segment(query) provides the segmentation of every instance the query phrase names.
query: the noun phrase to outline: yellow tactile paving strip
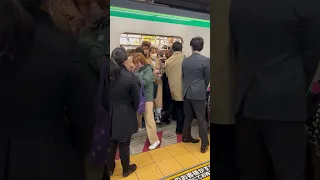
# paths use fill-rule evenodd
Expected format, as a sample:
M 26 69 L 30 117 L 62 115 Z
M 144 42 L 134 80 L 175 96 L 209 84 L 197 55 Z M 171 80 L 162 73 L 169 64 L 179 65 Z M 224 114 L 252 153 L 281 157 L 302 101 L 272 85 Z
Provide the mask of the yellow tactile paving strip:
M 200 143 L 195 144 L 189 143 L 178 143 L 151 151 L 131 156 L 131 162 L 137 164 L 138 168 L 136 172 L 126 178 L 122 178 L 122 167 L 119 159 L 116 162 L 116 168 L 114 174 L 111 178 L 111 180 L 117 180 L 121 179 L 130 180 L 158 180 L 162 178 L 180 171 L 184 169 L 189 168 L 198 164 L 206 162 L 210 160 L 210 146 L 206 153 L 202 154 L 200 151 Z

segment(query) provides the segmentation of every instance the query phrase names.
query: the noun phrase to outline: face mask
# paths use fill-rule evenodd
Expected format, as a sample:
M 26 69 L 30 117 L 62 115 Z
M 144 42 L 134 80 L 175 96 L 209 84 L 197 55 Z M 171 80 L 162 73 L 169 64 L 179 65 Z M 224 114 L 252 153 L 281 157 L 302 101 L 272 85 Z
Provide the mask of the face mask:
M 154 61 L 157 57 L 157 54 L 151 54 L 151 57 Z

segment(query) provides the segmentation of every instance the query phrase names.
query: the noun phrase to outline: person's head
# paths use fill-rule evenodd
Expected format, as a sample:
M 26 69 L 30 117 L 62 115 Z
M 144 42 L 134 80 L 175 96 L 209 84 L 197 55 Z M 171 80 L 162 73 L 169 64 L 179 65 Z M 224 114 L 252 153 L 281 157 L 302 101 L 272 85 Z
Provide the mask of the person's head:
M 23 54 L 29 50 L 29 47 L 31 47 L 34 40 L 35 26 L 34 20 L 28 10 L 39 9 L 43 1 L 41 0 L 0 0 L 0 16 L 2 17 L 0 21 L 0 59 L 9 59 L 13 61 L 17 58 L 16 57 Z
M 139 69 L 148 63 L 147 62 L 147 61 L 145 56 L 141 53 L 135 53 L 133 56 L 133 62 L 137 69 Z
M 122 67 L 123 67 L 125 62 L 128 58 L 128 57 L 124 49 L 122 48 L 116 48 L 112 51 L 110 59 L 110 76 L 111 80 L 113 80 L 118 76 L 121 71 Z
M 171 57 L 173 53 L 173 50 L 171 49 L 167 51 L 166 50 L 165 55 L 167 59 Z
M 133 62 L 133 57 L 128 57 L 128 59 L 124 62 L 126 63 L 124 63 L 128 71 L 133 72 L 135 71 L 136 67 L 134 63 Z
M 177 51 L 182 52 L 182 47 L 183 49 L 182 43 L 181 43 L 177 41 L 178 42 L 174 42 L 172 46 L 172 51 L 175 52 Z
M 191 42 L 190 40 L 190 45 L 192 49 L 192 52 L 198 52 L 202 51 L 204 45 L 204 41 L 202 37 L 197 36 L 197 37 L 192 38 Z
M 128 56 L 132 56 L 134 52 L 134 49 L 127 49 L 126 51 Z
M 134 50 L 133 54 L 140 53 L 144 54 L 144 52 L 143 48 L 139 46 L 140 47 L 138 47 Z
M 144 52 L 144 55 L 148 58 L 149 57 L 149 53 L 151 45 L 151 43 L 147 41 L 143 41 L 141 46 Z
M 158 57 L 159 59 L 159 55 L 158 50 L 156 47 L 152 46 L 150 49 L 150 55 L 151 59 L 156 60 Z

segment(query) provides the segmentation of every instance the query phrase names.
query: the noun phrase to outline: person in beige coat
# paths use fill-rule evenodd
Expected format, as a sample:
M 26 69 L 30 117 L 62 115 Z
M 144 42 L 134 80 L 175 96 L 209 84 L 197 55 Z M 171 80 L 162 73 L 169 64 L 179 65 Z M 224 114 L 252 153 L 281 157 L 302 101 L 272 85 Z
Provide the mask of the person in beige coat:
M 154 110 L 156 123 L 160 123 L 161 114 L 163 103 L 163 84 L 162 79 L 161 77 L 164 72 L 164 64 L 161 62 L 157 47 L 151 47 L 150 50 L 150 54 L 148 60 L 147 58 L 147 63 L 151 65 L 151 66 L 154 71 L 154 81 L 157 86 L 157 93 L 154 102 Z
M 165 123 L 170 123 L 169 118 L 175 109 L 177 113 L 177 119 L 176 134 L 182 134 L 184 118 L 183 101 L 182 79 L 182 63 L 184 59 L 184 55 L 182 53 L 182 44 L 179 42 L 174 42 L 172 46 L 173 53 L 172 56 L 165 61 L 165 71 L 168 78 L 169 85 L 170 89 L 171 97 L 173 101 L 168 111 L 164 113 L 164 114 L 161 121 Z
M 236 164 L 235 159 L 235 148 L 234 129 L 235 119 L 232 108 L 233 106 L 232 99 L 234 79 L 233 74 L 235 65 L 232 56 L 229 31 L 229 11 L 230 1 L 219 1 L 217 0 L 212 3 L 214 3 L 211 15 L 211 19 L 215 22 L 210 34 L 211 36 L 210 50 L 212 62 L 211 63 L 211 71 L 210 86 L 212 87 L 212 91 L 210 92 L 211 102 L 210 106 L 212 113 L 210 120 L 211 124 L 210 127 L 211 131 L 212 143 L 214 149 L 213 158 L 215 159 L 215 163 L 216 171 L 212 174 L 214 175 L 213 179 L 220 180 L 233 180 L 236 178 L 235 171 Z

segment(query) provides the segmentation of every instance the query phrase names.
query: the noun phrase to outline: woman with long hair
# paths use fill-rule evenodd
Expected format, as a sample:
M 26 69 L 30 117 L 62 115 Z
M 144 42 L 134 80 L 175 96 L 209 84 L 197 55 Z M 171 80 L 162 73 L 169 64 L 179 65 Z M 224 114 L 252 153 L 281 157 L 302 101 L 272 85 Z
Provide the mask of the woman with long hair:
M 0 21 L 0 180 L 28 179 L 63 180 L 85 180 L 84 160 L 91 147 L 92 134 L 95 123 L 95 115 L 94 100 L 97 90 L 98 77 L 94 74 L 86 60 L 87 55 L 78 49 L 77 44 L 72 37 L 60 34 L 50 16 L 52 14 L 50 1 L 42 0 L 0 0 L 0 13 L 2 17 Z
M 153 85 L 154 80 L 154 76 L 153 71 L 150 64 L 148 64 L 146 59 L 144 55 L 141 53 L 135 53 L 133 57 L 133 61 L 135 65 L 137 70 L 136 70 L 135 74 L 138 78 L 140 83 L 144 85 L 146 100 L 145 110 L 144 115 L 144 121 L 145 119 L 147 133 L 150 144 L 149 149 L 152 150 L 156 148 L 157 148 L 160 143 L 157 133 L 156 124 L 154 120 L 153 108 L 154 104 L 153 105 L 154 99 L 154 83 Z M 141 127 L 142 115 L 138 115 L 138 123 Z
M 126 68 L 124 64 L 128 57 L 124 49 L 120 48 L 115 48 L 111 54 L 110 63 L 110 92 L 113 96 L 110 96 L 111 111 L 111 142 L 109 154 L 110 156 L 109 160 L 110 174 L 112 175 L 115 168 L 115 163 L 114 161 L 116 154 L 117 147 L 119 146 L 120 156 L 121 162 L 123 169 L 123 177 L 127 177 L 137 169 L 137 165 L 133 164 L 130 165 L 130 143 L 132 135 L 137 132 L 138 128 L 136 113 L 138 110 L 140 100 L 140 96 L 139 92 L 140 90 L 137 79 L 132 72 L 129 72 Z

